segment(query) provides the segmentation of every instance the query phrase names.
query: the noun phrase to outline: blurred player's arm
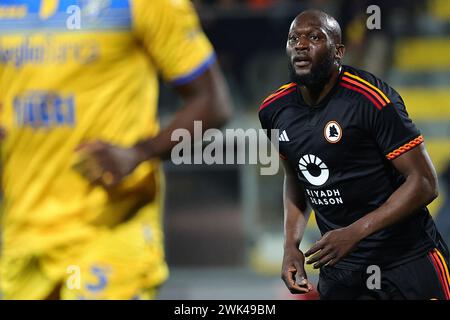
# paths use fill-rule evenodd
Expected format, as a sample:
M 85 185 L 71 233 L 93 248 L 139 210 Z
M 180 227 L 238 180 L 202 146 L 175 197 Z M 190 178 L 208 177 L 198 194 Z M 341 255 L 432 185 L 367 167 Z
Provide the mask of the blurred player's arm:
M 214 63 L 201 75 L 196 79 L 184 85 L 177 86 L 176 90 L 183 99 L 183 107 L 176 113 L 171 122 L 167 127 L 162 129 L 156 137 L 141 141 L 135 146 L 140 162 L 156 157 L 167 159 L 170 155 L 170 151 L 179 141 L 171 141 L 171 134 L 176 129 L 183 128 L 188 130 L 193 137 L 195 119 L 196 120 L 202 121 L 202 129 L 205 130 L 209 128 L 218 128 L 224 125 L 231 115 L 231 105 L 228 88 L 218 64 Z
M 310 214 L 311 210 L 305 198 L 304 190 L 299 183 L 295 173 L 290 166 L 285 160 L 281 160 L 283 164 L 285 173 L 284 178 L 283 194 L 284 210 L 284 253 L 282 267 L 282 278 L 290 292 L 294 294 L 302 293 L 306 293 L 312 290 L 312 284 L 307 280 L 307 276 L 304 267 L 305 258 L 299 248 Z
M 383 205 L 346 227 L 328 232 L 309 250 L 305 253 L 306 257 L 316 253 L 307 263 L 316 263 L 313 267 L 318 268 L 327 264 L 334 265 L 343 257 L 354 248 L 359 241 L 374 233 L 392 225 L 417 212 L 417 210 L 431 203 L 438 196 L 438 189 L 437 176 L 433 165 L 423 144 L 420 145 L 396 158 L 392 162 L 394 167 L 405 177 L 405 181 L 388 199 Z
M 202 122 L 202 129 L 222 127 L 231 115 L 229 92 L 221 71 L 217 63 L 213 63 L 199 76 L 188 83 L 175 87 L 183 101 L 183 106 L 174 116 L 169 125 L 161 130 L 158 135 L 140 141 L 130 148 L 125 148 L 112 145 L 102 141 L 95 141 L 80 145 L 76 150 L 84 156 L 83 160 L 76 165 L 76 169 L 93 184 L 98 184 L 108 188 L 113 188 L 118 184 L 140 164 L 145 161 L 156 158 L 166 159 L 170 154 L 171 149 L 179 142 L 170 140 L 173 131 L 180 128 L 187 129 L 193 137 L 195 119 Z

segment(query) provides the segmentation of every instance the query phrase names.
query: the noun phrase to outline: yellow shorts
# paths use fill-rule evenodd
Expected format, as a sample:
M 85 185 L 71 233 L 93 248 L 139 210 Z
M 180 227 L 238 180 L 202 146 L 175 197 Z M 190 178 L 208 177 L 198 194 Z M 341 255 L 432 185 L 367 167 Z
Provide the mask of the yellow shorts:
M 14 257 L 3 256 L 0 262 L 0 286 L 3 299 L 44 299 L 59 286 L 60 299 L 149 299 L 154 298 L 157 289 L 168 277 L 168 270 L 164 257 L 163 236 L 160 227 L 149 223 L 155 215 L 151 210 L 160 210 L 159 204 L 155 203 L 141 208 L 134 218 L 111 229 L 107 228 L 99 229 L 96 237 L 82 242 L 66 245 L 34 256 Z

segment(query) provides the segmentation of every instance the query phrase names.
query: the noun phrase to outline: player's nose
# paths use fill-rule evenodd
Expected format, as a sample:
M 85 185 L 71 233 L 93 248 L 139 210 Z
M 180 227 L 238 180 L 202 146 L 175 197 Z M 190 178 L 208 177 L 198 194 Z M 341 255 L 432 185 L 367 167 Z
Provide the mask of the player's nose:
M 302 36 L 303 37 L 299 37 L 299 39 L 295 45 L 294 47 L 296 51 L 308 50 L 310 44 L 307 38 Z

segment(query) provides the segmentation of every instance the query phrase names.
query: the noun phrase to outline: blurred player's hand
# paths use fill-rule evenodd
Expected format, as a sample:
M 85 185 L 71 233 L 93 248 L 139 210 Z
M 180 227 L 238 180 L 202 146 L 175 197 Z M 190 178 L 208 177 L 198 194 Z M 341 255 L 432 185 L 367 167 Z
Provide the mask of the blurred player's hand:
M 315 263 L 312 267 L 316 269 L 326 265 L 334 266 L 338 261 L 344 257 L 355 248 L 357 244 L 361 239 L 355 231 L 350 227 L 343 227 L 345 228 L 336 229 L 325 233 L 322 238 L 315 243 L 305 254 L 306 257 L 313 255 L 312 257 L 308 259 L 307 264 Z
M 101 185 L 106 189 L 110 189 L 116 186 L 139 165 L 141 161 L 139 157 L 139 153 L 133 148 L 125 148 L 116 146 L 100 141 L 86 143 L 82 144 L 75 149 L 79 156 L 76 164 L 72 167 L 77 171 L 91 183 L 95 185 Z
M 292 294 L 301 294 L 310 292 L 313 288 L 312 284 L 308 281 L 304 267 L 305 259 L 303 254 L 300 250 L 296 248 L 286 249 L 285 248 L 282 266 L 282 275 L 281 277 L 287 287 Z

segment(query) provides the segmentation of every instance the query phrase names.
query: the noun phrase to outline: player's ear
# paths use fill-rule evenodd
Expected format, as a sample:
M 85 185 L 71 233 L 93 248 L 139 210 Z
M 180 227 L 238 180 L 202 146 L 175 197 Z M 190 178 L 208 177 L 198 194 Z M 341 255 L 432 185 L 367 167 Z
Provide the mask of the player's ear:
M 345 46 L 342 44 L 336 44 L 335 47 L 335 61 L 340 65 L 341 65 L 345 52 Z

